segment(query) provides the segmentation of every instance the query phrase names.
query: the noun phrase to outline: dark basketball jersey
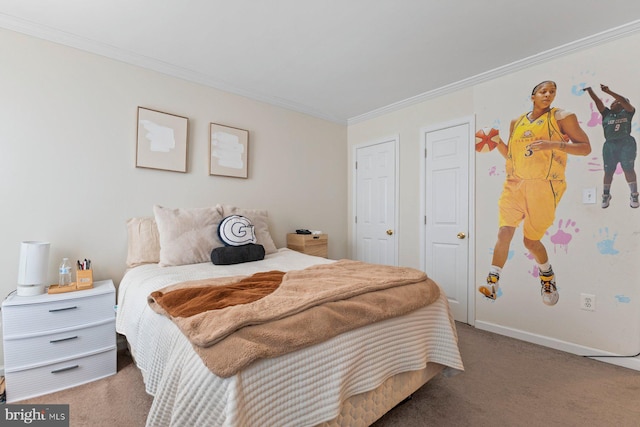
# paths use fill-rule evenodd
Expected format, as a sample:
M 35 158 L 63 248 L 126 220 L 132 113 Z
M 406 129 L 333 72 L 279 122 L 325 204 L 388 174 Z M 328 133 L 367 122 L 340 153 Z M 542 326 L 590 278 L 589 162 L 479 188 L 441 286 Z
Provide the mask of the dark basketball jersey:
M 609 108 L 605 108 L 602 113 L 603 118 L 602 120 L 602 124 L 604 132 L 605 140 L 611 140 L 626 137 L 630 135 L 632 118 L 635 112 L 629 112 L 624 109 L 616 113 L 612 112 Z

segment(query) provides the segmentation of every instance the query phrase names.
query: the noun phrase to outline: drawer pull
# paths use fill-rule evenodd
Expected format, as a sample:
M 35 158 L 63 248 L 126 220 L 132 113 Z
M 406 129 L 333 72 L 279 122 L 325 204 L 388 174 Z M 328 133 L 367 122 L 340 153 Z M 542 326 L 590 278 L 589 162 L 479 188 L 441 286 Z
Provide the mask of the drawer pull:
M 52 374 L 60 373 L 66 371 L 72 370 L 80 367 L 78 366 L 80 365 L 75 365 L 67 367 L 51 371 Z
M 70 307 L 55 309 L 50 309 L 49 312 L 55 312 L 64 311 L 68 310 L 77 309 L 77 306 L 74 306 Z
M 319 239 L 320 236 L 314 236 L 311 238 L 315 239 Z
M 70 337 L 53 340 L 50 340 L 50 343 L 55 343 L 60 342 L 67 341 L 71 340 L 76 339 L 79 337 L 77 336 L 74 336 Z

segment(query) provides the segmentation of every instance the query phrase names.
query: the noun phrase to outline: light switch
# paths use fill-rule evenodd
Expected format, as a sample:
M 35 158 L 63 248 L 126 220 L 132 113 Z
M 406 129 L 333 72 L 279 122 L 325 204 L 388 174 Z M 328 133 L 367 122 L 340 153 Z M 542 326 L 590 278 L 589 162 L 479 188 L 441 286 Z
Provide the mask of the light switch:
M 583 189 L 583 204 L 595 204 L 596 202 L 596 188 L 587 188 Z

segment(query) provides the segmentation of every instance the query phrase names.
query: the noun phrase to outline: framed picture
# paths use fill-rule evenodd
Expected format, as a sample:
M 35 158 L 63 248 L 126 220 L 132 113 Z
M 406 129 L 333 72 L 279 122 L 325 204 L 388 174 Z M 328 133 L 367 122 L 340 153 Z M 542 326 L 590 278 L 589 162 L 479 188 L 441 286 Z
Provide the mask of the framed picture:
M 248 178 L 248 154 L 249 132 L 246 130 L 235 128 L 213 123 L 210 123 L 210 130 L 209 171 L 209 175 L 217 175 L 244 178 Z
M 188 118 L 140 107 L 138 107 L 137 136 L 136 167 L 181 172 L 186 173 L 187 167 Z

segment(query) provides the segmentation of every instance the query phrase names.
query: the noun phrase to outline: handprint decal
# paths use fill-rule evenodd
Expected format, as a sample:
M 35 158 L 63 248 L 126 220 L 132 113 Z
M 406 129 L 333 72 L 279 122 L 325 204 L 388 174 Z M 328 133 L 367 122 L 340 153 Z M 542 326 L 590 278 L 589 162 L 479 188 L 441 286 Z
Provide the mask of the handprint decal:
M 572 231 L 574 233 L 579 232 L 579 228 L 575 227 L 576 222 L 568 218 L 565 223 L 561 218 L 558 224 L 558 228 L 556 232 L 552 235 L 550 237 L 551 242 L 554 244 L 554 253 L 559 246 L 564 249 L 566 254 L 568 251 L 568 246 L 571 241 L 573 237 Z
M 597 242 L 597 246 L 599 253 L 605 255 L 615 255 L 620 252 L 614 248 L 615 241 L 617 237 L 617 233 L 615 233 L 611 239 L 609 236 L 609 232 L 608 227 L 603 228 L 605 229 L 600 229 L 599 232 L 601 240 Z

